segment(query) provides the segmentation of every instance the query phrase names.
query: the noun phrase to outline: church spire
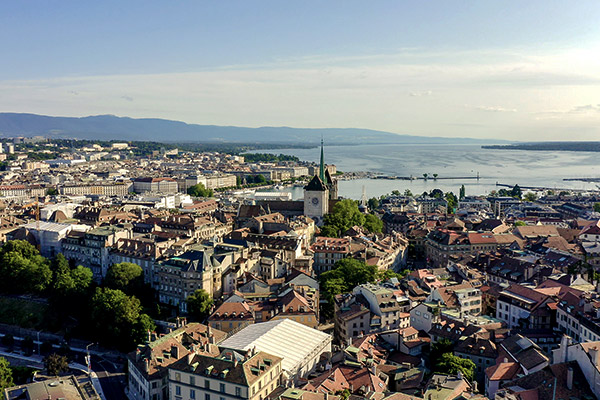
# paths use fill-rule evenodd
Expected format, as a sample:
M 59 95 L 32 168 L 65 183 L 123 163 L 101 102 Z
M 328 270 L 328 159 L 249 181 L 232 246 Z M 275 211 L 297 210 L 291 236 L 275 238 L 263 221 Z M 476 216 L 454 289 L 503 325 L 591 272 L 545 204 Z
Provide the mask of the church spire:
M 324 158 L 323 141 L 323 137 L 321 140 L 321 149 L 320 162 L 319 177 L 324 183 L 326 182 L 325 173 Z

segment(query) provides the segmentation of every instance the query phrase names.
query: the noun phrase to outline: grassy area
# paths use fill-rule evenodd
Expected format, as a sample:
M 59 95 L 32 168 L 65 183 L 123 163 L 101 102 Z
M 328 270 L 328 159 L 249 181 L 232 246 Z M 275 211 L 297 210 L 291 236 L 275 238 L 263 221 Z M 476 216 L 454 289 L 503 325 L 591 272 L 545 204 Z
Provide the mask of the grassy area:
M 0 298 L 0 323 L 4 323 L 13 325 L 17 325 L 24 328 L 33 329 L 37 329 L 43 326 L 44 317 L 48 307 L 46 304 L 30 301 L 24 299 L 8 298 Z

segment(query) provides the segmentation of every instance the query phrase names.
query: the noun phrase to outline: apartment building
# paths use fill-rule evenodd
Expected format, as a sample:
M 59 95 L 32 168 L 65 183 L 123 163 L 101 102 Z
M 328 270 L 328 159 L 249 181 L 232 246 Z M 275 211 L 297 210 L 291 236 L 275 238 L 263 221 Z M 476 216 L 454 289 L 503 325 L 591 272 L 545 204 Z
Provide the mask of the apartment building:
M 179 361 L 170 365 L 168 371 L 169 393 L 169 399 L 176 400 L 190 399 L 205 400 L 237 400 L 241 399 L 256 400 L 263 400 L 280 385 L 282 368 L 281 364 L 282 358 L 261 351 L 257 352 L 241 353 L 230 350 L 225 350 L 217 357 L 191 353 Z
M 501 291 L 496 303 L 496 318 L 505 322 L 509 328 L 547 329 L 552 328 L 552 312 L 548 305 L 552 299 L 550 296 L 527 287 L 516 284 L 514 284 Z
M 162 177 L 160 178 L 155 178 L 149 177 L 147 178 L 136 178 L 133 182 L 133 191 L 136 193 L 146 193 L 150 192 L 155 193 L 178 193 L 178 188 L 177 181 L 171 178 Z
M 58 190 L 60 195 L 80 196 L 93 195 L 116 196 L 125 196 L 132 192 L 133 186 L 133 182 L 112 182 L 110 183 L 78 184 L 67 184 L 58 186 Z
M 480 315 L 482 308 L 482 297 L 480 289 L 474 288 L 470 283 L 466 282 L 461 284 L 434 288 L 428 297 L 426 302 L 438 302 L 438 304 L 445 307 L 446 309 L 453 310 L 461 316 L 472 315 Z
M 355 287 L 353 291 L 354 295 L 362 295 L 368 304 L 371 312 L 379 317 L 379 326 L 381 330 L 386 330 L 397 329 L 400 325 L 402 313 L 406 313 L 410 307 L 410 300 L 404 296 L 394 292 L 392 289 L 368 283 Z M 371 325 L 375 324 L 375 320 L 371 320 Z
M 94 279 L 100 280 L 105 277 L 109 267 L 113 264 L 110 254 L 111 247 L 120 239 L 129 238 L 132 236 L 132 231 L 121 226 L 112 225 L 94 228 L 86 232 L 72 231 L 62 240 L 62 251 L 64 256 L 77 264 L 91 269 L 94 275 Z

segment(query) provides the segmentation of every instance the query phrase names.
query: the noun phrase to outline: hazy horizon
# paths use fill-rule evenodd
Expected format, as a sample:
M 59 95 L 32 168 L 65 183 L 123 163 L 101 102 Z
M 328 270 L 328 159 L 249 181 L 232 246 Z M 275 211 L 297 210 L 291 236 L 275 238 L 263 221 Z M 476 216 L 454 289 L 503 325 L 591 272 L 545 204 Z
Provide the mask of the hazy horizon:
M 600 2 L 590 1 L 567 3 L 556 1 L 456 2 L 439 0 L 426 3 L 386 1 L 370 4 L 358 1 L 310 2 L 295 3 L 268 1 L 258 3 L 238 1 L 210 3 L 182 2 L 165 4 L 160 2 L 10 2 L 0 5 L 0 42 L 6 56 L 0 66 L 0 111 L 76 117 L 107 114 L 135 118 L 161 118 L 194 124 L 249 127 L 284 126 L 299 128 L 362 128 L 409 135 L 533 141 L 596 140 L 600 132 Z

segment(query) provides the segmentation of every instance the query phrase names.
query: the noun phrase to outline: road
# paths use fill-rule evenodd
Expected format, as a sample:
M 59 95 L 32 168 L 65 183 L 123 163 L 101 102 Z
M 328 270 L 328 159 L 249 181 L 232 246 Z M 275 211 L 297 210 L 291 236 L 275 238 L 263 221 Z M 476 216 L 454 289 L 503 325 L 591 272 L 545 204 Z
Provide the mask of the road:
M 124 372 L 123 365 L 113 361 L 109 360 L 101 355 L 95 354 L 91 351 L 92 369 L 96 374 L 96 375 L 102 387 L 102 389 L 107 399 L 124 400 L 127 398 L 124 392 L 127 382 L 126 374 Z M 80 363 L 85 364 L 84 353 L 77 353 L 74 358 Z

